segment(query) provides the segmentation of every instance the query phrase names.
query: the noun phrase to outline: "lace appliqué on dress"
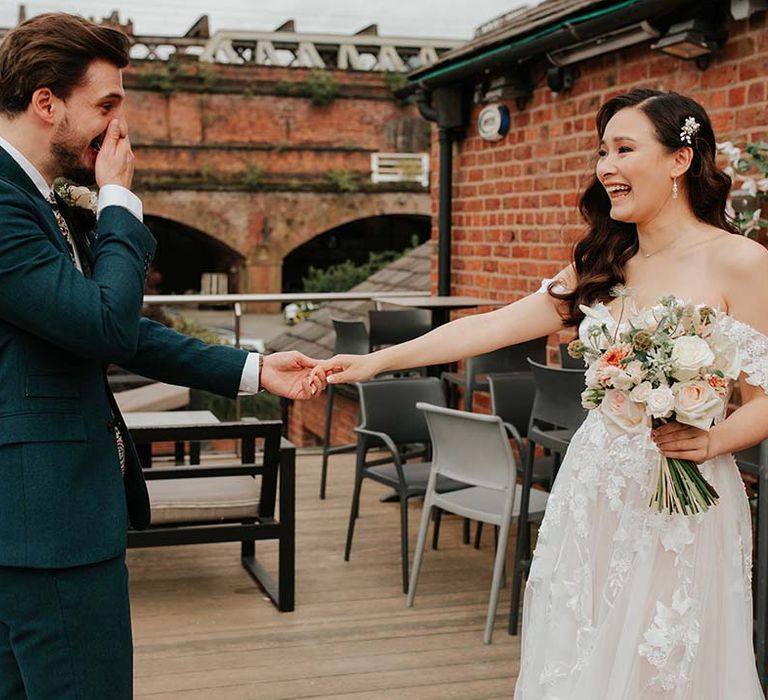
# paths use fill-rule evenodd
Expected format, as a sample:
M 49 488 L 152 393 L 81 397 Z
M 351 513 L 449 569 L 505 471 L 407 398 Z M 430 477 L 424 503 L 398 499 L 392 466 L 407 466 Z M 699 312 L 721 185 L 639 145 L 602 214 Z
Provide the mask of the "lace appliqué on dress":
M 759 386 L 768 394 L 768 337 L 758 331 L 747 324 L 743 323 L 724 313 L 720 313 L 717 318 L 722 334 L 731 341 L 740 355 L 741 369 L 746 375 L 746 381 L 753 386 Z
M 616 677 L 637 678 L 636 694 L 651 692 L 654 697 L 687 698 L 713 648 L 713 635 L 719 634 L 710 610 L 724 605 L 731 619 L 751 620 L 750 576 L 751 533 L 746 496 L 733 458 L 723 455 L 701 465 L 702 473 L 721 488 L 721 501 L 715 510 L 696 516 L 655 514 L 648 506 L 655 483 L 659 453 L 648 432 L 615 436 L 607 431 L 600 412 L 591 411 L 570 442 L 547 505 L 526 584 L 521 671 L 515 699 L 592 700 L 596 697 L 616 697 Z M 749 383 L 768 391 L 768 338 L 747 325 L 718 312 L 718 326 L 723 335 L 722 350 L 731 377 L 745 371 Z M 603 641 L 612 635 L 633 645 L 615 658 L 609 675 L 599 672 L 612 652 Z M 605 304 L 596 303 L 580 328 L 580 336 L 595 319 L 610 327 L 616 323 Z M 740 676 L 755 675 L 752 661 L 729 659 L 729 668 L 741 668 Z M 711 598 L 710 577 L 717 577 L 721 591 L 731 590 L 730 597 Z M 699 685 L 697 699 L 724 697 L 720 688 L 708 688 L 703 696 Z M 750 700 L 762 696 L 754 680 L 755 690 L 739 695 Z M 741 631 L 747 645 L 752 643 L 749 625 Z M 552 279 L 544 280 L 537 293 L 546 294 Z M 723 556 L 720 539 L 728 545 L 728 556 Z M 635 700 L 640 694 L 621 696 Z M 652 570 L 652 581 L 643 583 Z M 653 313 L 649 307 L 637 313 Z

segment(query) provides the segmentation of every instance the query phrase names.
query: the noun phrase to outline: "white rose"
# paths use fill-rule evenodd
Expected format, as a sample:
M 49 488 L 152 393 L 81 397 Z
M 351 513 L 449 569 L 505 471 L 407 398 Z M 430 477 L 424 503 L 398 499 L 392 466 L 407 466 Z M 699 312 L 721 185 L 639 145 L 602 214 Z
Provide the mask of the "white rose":
M 617 435 L 627 433 L 635 433 L 645 428 L 647 421 L 643 404 L 634 402 L 630 398 L 628 392 L 609 388 L 606 392 L 600 407 L 606 428 L 610 432 Z
M 613 379 L 613 385 L 615 388 L 627 391 L 631 389 L 634 386 L 635 382 L 632 377 L 629 376 L 626 371 L 619 371 Z
M 642 382 L 630 391 L 630 398 L 637 403 L 646 403 L 652 390 L 652 384 L 647 381 Z
M 717 369 L 723 372 L 726 378 L 733 379 L 737 379 L 741 370 L 741 358 L 738 344 L 732 343 L 725 335 L 721 334 L 715 338 L 714 345 L 714 359 L 713 366 Z
M 655 418 L 666 418 L 671 414 L 675 406 L 675 397 L 672 391 L 668 386 L 662 385 L 650 391 L 646 403 L 646 413 Z
M 694 380 L 675 385 L 674 390 L 675 399 L 674 404 L 677 422 L 687 424 L 703 430 L 709 430 L 713 420 L 723 410 L 723 401 L 707 381 Z
M 98 195 L 86 187 L 82 187 L 78 186 L 71 189 L 70 194 L 72 206 L 96 212 L 98 201 Z
M 703 339 L 697 336 L 681 336 L 673 341 L 673 346 L 671 358 L 675 366 L 674 377 L 680 381 L 686 381 L 696 376 L 701 368 L 708 367 L 713 364 L 715 357 L 708 343 Z
M 587 386 L 598 386 L 599 384 L 597 373 L 597 369 L 600 361 L 595 361 L 588 367 L 585 373 L 585 382 Z

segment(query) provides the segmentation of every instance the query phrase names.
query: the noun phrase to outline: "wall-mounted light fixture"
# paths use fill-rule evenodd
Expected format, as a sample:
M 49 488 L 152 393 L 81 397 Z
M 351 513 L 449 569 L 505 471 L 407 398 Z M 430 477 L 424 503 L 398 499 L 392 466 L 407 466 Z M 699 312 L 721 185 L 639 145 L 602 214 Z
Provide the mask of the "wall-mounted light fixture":
M 714 53 L 721 49 L 727 38 L 727 32 L 717 29 L 712 25 L 700 19 L 692 19 L 671 26 L 667 33 L 658 41 L 651 46 L 651 49 L 686 60 L 693 60 L 702 71 L 707 68 Z
M 534 86 L 527 73 L 523 72 L 516 72 L 514 73 L 500 76 L 490 81 L 483 93 L 481 98 L 483 102 L 514 101 L 518 109 L 522 111 L 533 94 Z
M 578 67 L 575 65 L 568 65 L 564 66 L 556 66 L 552 67 L 547 70 L 547 84 L 551 91 L 557 93 L 569 90 L 572 86 L 578 74 Z
M 547 57 L 554 66 L 566 66 L 659 37 L 661 32 L 645 20 L 601 35 L 585 41 L 567 46 L 547 53 Z

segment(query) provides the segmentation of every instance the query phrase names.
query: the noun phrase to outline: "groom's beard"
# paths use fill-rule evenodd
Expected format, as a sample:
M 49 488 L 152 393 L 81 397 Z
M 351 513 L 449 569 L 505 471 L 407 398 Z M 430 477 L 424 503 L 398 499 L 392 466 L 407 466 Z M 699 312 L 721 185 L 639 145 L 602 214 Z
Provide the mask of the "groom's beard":
M 54 134 L 51 144 L 51 152 L 56 165 L 57 172 L 62 176 L 81 185 L 87 186 L 95 184 L 95 170 L 83 162 L 84 155 L 90 147 L 91 140 L 78 134 L 71 128 L 67 117 Z

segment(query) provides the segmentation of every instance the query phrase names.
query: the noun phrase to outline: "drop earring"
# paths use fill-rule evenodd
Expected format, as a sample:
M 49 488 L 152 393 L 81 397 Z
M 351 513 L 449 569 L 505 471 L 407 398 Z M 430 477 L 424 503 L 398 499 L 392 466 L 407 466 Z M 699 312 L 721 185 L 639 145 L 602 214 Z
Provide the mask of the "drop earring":
M 678 198 L 678 189 L 677 178 L 673 178 L 672 192 L 672 196 L 673 200 Z

